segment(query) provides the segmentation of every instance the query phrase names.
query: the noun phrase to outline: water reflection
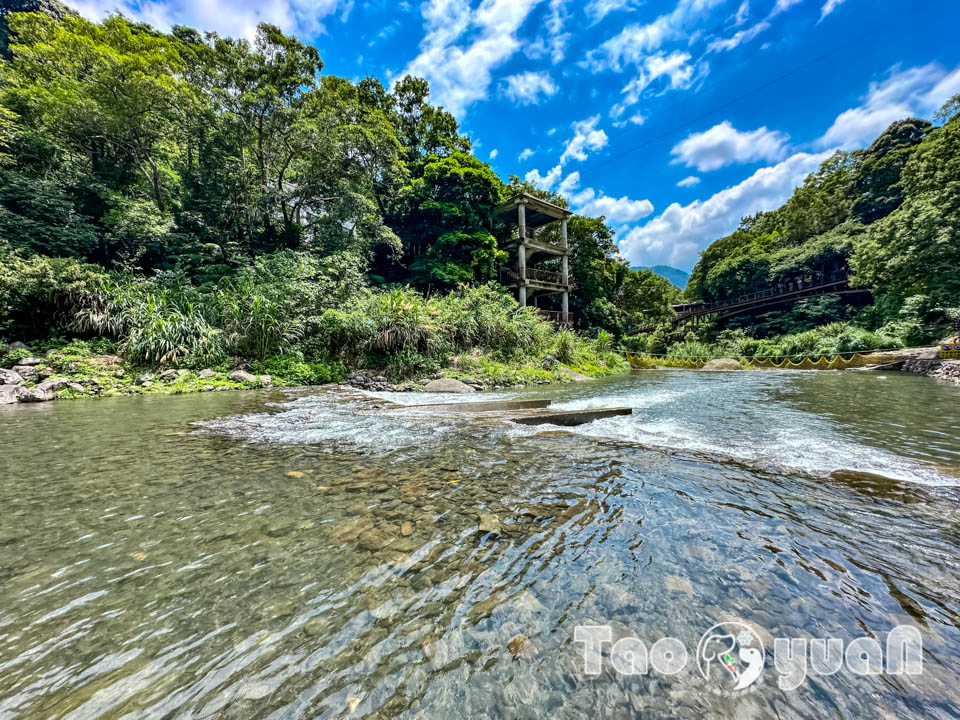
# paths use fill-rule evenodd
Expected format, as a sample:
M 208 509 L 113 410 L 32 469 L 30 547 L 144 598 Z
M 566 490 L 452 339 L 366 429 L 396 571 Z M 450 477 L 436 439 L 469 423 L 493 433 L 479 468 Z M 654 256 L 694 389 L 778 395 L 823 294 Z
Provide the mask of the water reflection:
M 427 413 L 391 418 L 330 398 L 287 401 L 278 393 L 146 399 L 66 403 L 0 417 L 3 522 L 0 621 L 0 717 L 514 717 L 944 717 L 960 713 L 957 549 L 959 545 L 957 491 L 847 473 L 826 476 L 761 469 L 756 461 L 716 463 L 697 451 L 648 449 L 629 442 L 562 433 L 519 432 L 496 423 L 438 422 Z M 573 633 L 576 624 L 611 623 L 617 636 L 633 633 L 649 643 L 672 634 L 692 648 L 712 623 L 732 617 L 757 623 L 773 636 L 857 637 L 907 622 L 922 628 L 925 670 L 921 678 L 824 677 L 791 694 L 777 690 L 772 675 L 756 693 L 731 699 L 704 685 L 692 663 L 677 676 L 616 676 L 584 677 Z M 596 390 L 564 389 L 560 398 L 576 404 Z M 360 410 L 362 433 L 350 432 L 348 416 Z M 228 418 L 196 431 L 195 419 Z M 55 438 L 41 448 L 16 439 Z

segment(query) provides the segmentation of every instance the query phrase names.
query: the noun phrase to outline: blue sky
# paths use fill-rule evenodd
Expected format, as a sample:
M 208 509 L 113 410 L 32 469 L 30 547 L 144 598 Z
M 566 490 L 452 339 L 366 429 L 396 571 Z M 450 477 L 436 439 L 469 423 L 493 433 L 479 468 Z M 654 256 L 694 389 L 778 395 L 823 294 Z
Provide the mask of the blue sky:
M 370 73 L 388 83 L 410 72 L 429 79 L 433 101 L 452 111 L 475 142 L 475 152 L 505 178 L 512 173 L 563 192 L 578 212 L 605 216 L 616 230 L 621 252 L 633 265 L 669 264 L 689 271 L 709 242 L 734 230 L 742 216 L 777 207 L 834 149 L 864 147 L 893 120 L 912 115 L 930 118 L 946 98 L 960 92 L 960 1 L 948 0 L 431 0 L 421 3 L 378 0 L 66 0 L 84 15 L 96 18 L 115 10 L 164 28 L 176 23 L 236 36 L 251 36 L 258 21 L 271 22 L 320 48 L 327 73 L 358 79 Z

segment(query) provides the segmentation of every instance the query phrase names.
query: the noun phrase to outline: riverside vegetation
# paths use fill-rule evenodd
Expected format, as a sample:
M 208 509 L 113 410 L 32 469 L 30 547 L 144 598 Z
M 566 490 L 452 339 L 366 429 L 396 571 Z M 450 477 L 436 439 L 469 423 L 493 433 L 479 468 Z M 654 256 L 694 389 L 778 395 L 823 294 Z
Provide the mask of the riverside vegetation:
M 519 190 L 567 206 L 565 198 L 511 177 L 505 182 L 475 156 L 452 115 L 428 102 L 428 84 L 407 76 L 388 89 L 371 76 L 356 83 L 326 74 L 317 50 L 264 24 L 252 43 L 176 26 L 168 34 L 118 16 L 90 23 L 54 0 L 17 0 L 0 10 L 0 340 L 26 342 L 30 350 L 12 346 L 0 360 L 8 368 L 33 356 L 38 377 L 64 378 L 61 395 L 179 392 L 253 385 L 326 384 L 366 367 L 395 384 L 444 374 L 491 386 L 567 379 L 572 371 L 594 376 L 623 371 L 622 349 L 681 355 L 824 353 L 919 344 L 935 338 L 957 314 L 960 213 L 960 99 L 953 98 L 939 114 L 940 128 L 914 118 L 895 123 L 866 150 L 836 153 L 778 210 L 745 219 L 738 230 L 705 250 L 683 293 L 649 270 L 632 270 L 617 255 L 613 232 L 601 218 L 573 217 L 569 223 L 576 331 L 555 328 L 495 284 L 509 230 L 490 222 L 492 207 Z M 874 292 L 875 302 L 862 307 L 835 296 L 799 303 L 790 311 L 735 318 L 724 326 L 703 325 L 679 340 L 670 330 L 671 305 L 679 300 L 720 300 L 773 285 L 847 270 Z M 650 335 L 627 338 L 626 329 L 641 324 L 657 327 Z

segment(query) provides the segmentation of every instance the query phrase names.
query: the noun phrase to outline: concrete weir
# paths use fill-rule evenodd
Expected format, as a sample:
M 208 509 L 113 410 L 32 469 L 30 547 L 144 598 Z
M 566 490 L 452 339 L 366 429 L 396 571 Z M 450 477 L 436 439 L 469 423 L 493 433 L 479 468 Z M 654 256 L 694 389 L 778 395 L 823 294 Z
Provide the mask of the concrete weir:
M 585 424 L 602 418 L 632 414 L 632 409 L 623 407 L 574 410 L 545 410 L 552 402 L 546 399 L 518 400 L 506 400 L 446 403 L 400 404 L 388 401 L 381 409 L 390 410 L 412 409 L 448 413 L 469 414 L 474 413 L 481 417 L 490 418 L 498 418 L 523 425 L 556 425 L 569 427 Z
M 461 412 L 479 412 L 508 411 L 547 408 L 552 401 L 546 399 L 530 400 L 486 401 L 476 402 L 415 404 L 391 406 L 387 409 L 426 409 Z
M 507 418 L 512 422 L 527 425 L 542 425 L 547 424 L 570 427 L 585 424 L 600 419 L 610 417 L 628 415 L 632 414 L 632 408 L 618 407 L 614 408 L 606 408 L 548 412 L 516 416 Z

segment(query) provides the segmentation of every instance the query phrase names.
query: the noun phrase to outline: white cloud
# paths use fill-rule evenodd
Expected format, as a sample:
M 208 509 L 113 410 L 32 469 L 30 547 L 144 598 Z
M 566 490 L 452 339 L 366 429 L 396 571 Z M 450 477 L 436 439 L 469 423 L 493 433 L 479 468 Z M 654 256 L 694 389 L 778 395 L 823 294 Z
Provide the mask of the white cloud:
M 614 118 L 618 117 L 629 107 L 639 102 L 645 90 L 659 78 L 668 78 L 667 89 L 685 89 L 691 85 L 694 77 L 695 69 L 690 63 L 691 56 L 687 53 L 676 50 L 667 55 L 661 51 L 645 57 L 635 77 L 628 82 L 621 92 L 623 100 L 611 107 L 610 114 Z
M 528 159 L 534 155 L 534 151 L 530 148 L 526 148 L 518 155 L 518 161 L 523 162 Z
M 604 216 L 610 225 L 619 225 L 634 222 L 650 215 L 655 209 L 648 199 L 637 200 L 624 196 L 620 198 L 611 197 L 590 187 L 579 189 L 580 176 L 578 171 L 566 176 L 557 188 L 557 192 L 568 200 L 573 210 L 579 214 L 590 217 Z
M 619 33 L 602 43 L 600 47 L 588 53 L 585 64 L 595 72 L 608 69 L 620 71 L 627 65 L 643 66 L 646 56 L 660 49 L 665 42 L 671 40 L 688 40 L 686 26 L 726 0 L 680 0 L 672 12 L 658 17 L 649 24 L 633 24 L 626 27 Z
M 749 16 L 749 0 L 743 0 L 740 5 L 733 19 L 734 26 L 739 26 L 744 24 Z
M 677 187 L 685 188 L 697 186 L 701 181 L 700 177 L 694 176 L 689 176 L 677 182 Z
M 526 173 L 524 177 L 527 182 L 531 183 L 540 188 L 546 190 L 552 189 L 560 180 L 562 173 L 562 166 L 558 164 L 547 172 L 545 175 L 542 175 L 538 169 L 534 169 Z
M 340 11 L 344 21 L 352 8 L 353 0 L 264 0 L 254 3 L 243 0 L 164 0 L 67 0 L 67 4 L 84 16 L 98 20 L 110 13 L 119 11 L 129 18 L 149 23 L 162 30 L 169 30 L 175 23 L 203 30 L 211 30 L 227 36 L 253 38 L 258 24 L 264 22 L 275 24 L 286 32 L 310 37 L 326 32 L 322 20 Z
M 816 143 L 821 147 L 838 146 L 849 149 L 865 146 L 887 128 L 894 121 L 912 116 L 930 117 L 952 95 L 960 90 L 960 66 L 950 73 L 937 63 L 900 70 L 896 67 L 891 69 L 887 78 L 879 82 L 871 82 L 861 105 L 846 110 L 839 115 L 824 135 Z
M 505 78 L 502 88 L 503 93 L 513 102 L 523 105 L 539 104 L 541 97 L 549 97 L 555 95 L 559 88 L 547 72 L 525 72 Z
M 569 18 L 569 13 L 566 12 L 566 0 L 550 0 L 549 11 L 546 21 L 546 27 L 548 34 L 548 43 L 550 50 L 551 60 L 555 65 L 564 59 L 570 34 L 563 32 L 564 25 Z
M 755 162 L 760 160 L 773 161 L 783 158 L 787 149 L 788 135 L 762 127 L 752 131 L 740 132 L 728 121 L 723 121 L 706 131 L 692 134 L 672 148 L 673 164 L 682 163 L 687 167 L 694 167 L 701 172 L 707 172 L 737 163 Z
M 821 20 L 833 12 L 838 6 L 842 4 L 845 0 L 827 0 L 824 4 L 821 9 Z
M 831 150 L 819 154 L 797 153 L 776 165 L 759 169 L 741 183 L 721 191 L 704 201 L 697 200 L 687 205 L 673 203 L 659 215 L 641 226 L 632 228 L 619 242 L 620 253 L 634 265 L 666 264 L 685 269 L 691 268 L 696 261 L 699 252 L 717 238 L 727 235 L 737 227 L 741 219 L 758 211 L 768 211 L 778 207 L 789 198 L 795 188 L 831 154 Z
M 741 44 L 752 40 L 758 35 L 766 30 L 770 28 L 770 23 L 765 20 L 759 22 L 747 29 L 738 31 L 732 36 L 728 38 L 715 40 L 709 43 L 708 48 L 708 52 L 717 52 L 733 50 Z
M 793 6 L 803 2 L 803 0 L 778 0 L 770 14 L 771 18 L 781 13 L 786 11 Z
M 492 160 L 496 159 L 499 153 L 498 149 L 495 148 L 490 151 L 489 155 L 489 159 Z
M 608 223 L 615 225 L 635 222 L 653 213 L 654 207 L 648 199 L 634 200 L 626 196 L 615 198 L 601 194 L 597 196 L 592 188 L 586 188 L 587 197 L 583 198 L 584 192 L 577 198 L 582 201 L 575 207 L 578 214 L 590 217 L 604 216 Z
M 532 10 L 542 0 L 483 0 L 477 8 L 471 8 L 468 0 L 430 0 L 421 11 L 425 22 L 426 34 L 420 44 L 420 52 L 397 77 L 409 74 L 426 78 L 430 83 L 432 101 L 442 106 L 460 118 L 471 103 L 487 98 L 493 69 L 503 64 L 521 47 L 518 32 Z
M 591 19 L 593 23 L 599 22 L 609 13 L 621 10 L 629 9 L 642 4 L 642 0 L 590 0 L 585 7 L 585 13 Z
M 612 123 L 615 127 L 620 128 L 626 127 L 628 125 L 642 125 L 648 119 L 641 113 L 636 113 L 625 120 L 619 120 Z
M 600 116 L 596 115 L 591 118 L 573 123 L 574 136 L 567 142 L 560 160 L 561 166 L 571 159 L 581 161 L 587 160 L 587 151 L 596 151 L 606 146 L 608 138 L 604 130 L 596 128 Z

